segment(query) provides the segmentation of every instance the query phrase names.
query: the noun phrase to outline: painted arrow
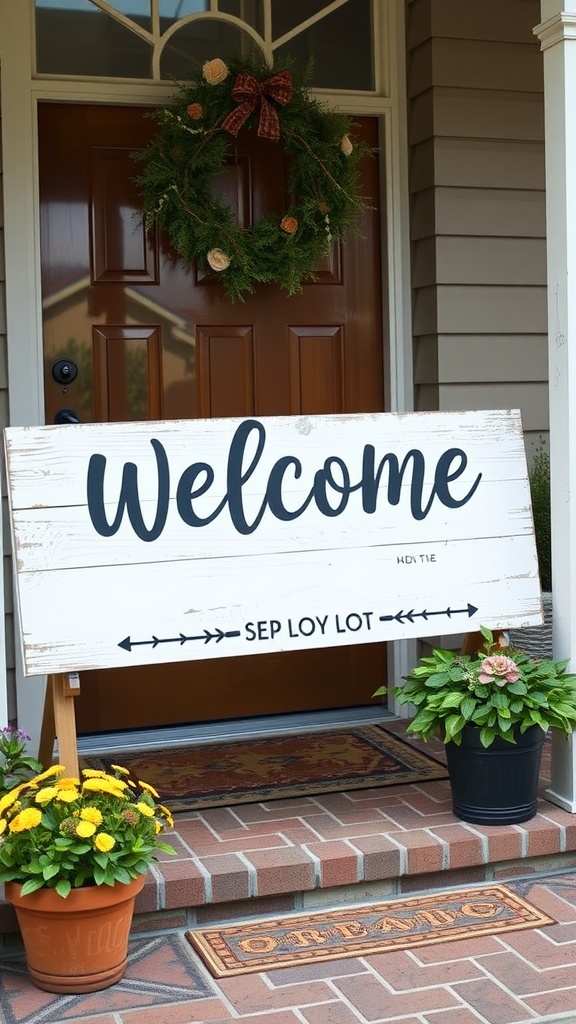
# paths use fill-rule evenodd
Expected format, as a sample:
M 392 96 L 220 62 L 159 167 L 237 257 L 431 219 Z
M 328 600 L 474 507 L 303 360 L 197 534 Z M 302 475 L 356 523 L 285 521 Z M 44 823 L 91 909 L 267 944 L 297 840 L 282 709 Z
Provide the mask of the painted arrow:
M 153 635 L 151 639 L 143 641 L 133 641 L 129 635 L 117 645 L 126 651 L 131 652 L 132 648 L 139 646 L 151 646 L 153 649 L 162 644 L 177 643 L 183 645 L 188 642 L 195 641 L 202 641 L 206 644 L 213 640 L 218 643 L 225 638 L 237 637 L 241 635 L 240 630 L 230 631 L 224 631 L 218 628 L 213 631 L 205 630 L 199 636 L 187 636 L 181 632 L 177 637 L 163 638 L 159 638 Z
M 462 609 L 452 609 L 449 607 L 443 610 L 431 611 L 424 610 L 420 612 L 415 612 L 414 609 L 405 612 L 402 610 L 394 615 L 390 615 L 380 616 L 380 621 L 396 621 L 401 624 L 405 621 L 413 623 L 415 619 L 421 618 L 427 621 L 429 617 L 438 616 L 446 616 L 450 618 L 455 615 L 466 614 L 470 617 L 478 611 L 476 607 L 468 603 L 467 607 Z

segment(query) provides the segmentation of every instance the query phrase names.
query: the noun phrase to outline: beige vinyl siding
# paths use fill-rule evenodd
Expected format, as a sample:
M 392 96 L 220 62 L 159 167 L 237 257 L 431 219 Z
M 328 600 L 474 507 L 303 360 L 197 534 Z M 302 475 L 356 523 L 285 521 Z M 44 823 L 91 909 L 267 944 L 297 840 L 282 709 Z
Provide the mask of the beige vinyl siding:
M 12 592 L 12 575 L 9 548 L 9 526 L 5 475 L 2 471 L 3 562 L 3 578 L 6 619 L 5 627 L 7 651 L 6 651 L 8 683 L 8 703 L 9 719 L 16 721 L 14 630 Z M 0 137 L 0 430 L 9 424 L 7 357 L 6 294 L 5 291 L 5 254 L 4 239 L 1 136 Z M 4 679 L 0 679 L 0 687 L 5 685 Z M 0 729 L 8 723 L 0 722 Z
M 542 55 L 532 30 L 541 18 L 538 0 L 413 0 L 407 4 L 409 130 L 416 409 L 520 407 L 530 441 L 548 428 L 546 311 L 546 279 Z

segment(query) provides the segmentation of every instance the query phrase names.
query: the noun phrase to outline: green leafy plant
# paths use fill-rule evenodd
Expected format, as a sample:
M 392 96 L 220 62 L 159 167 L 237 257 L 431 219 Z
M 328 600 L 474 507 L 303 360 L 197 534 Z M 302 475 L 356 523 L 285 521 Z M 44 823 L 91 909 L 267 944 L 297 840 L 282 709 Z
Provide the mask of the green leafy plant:
M 552 591 L 551 545 L 551 507 L 550 484 L 550 458 L 548 452 L 542 443 L 535 452 L 529 474 L 529 480 L 536 546 L 541 586 L 543 591 Z
M 497 737 L 515 744 L 515 726 L 522 733 L 536 724 L 546 731 L 551 727 L 558 728 L 568 735 L 576 729 L 576 675 L 566 672 L 567 660 L 538 660 L 518 650 L 502 647 L 488 628 L 482 626 L 483 648 L 475 654 L 463 654 L 435 647 L 431 656 L 421 658 L 419 663 L 405 679 L 405 685 L 393 688 L 400 704 L 414 704 L 417 711 L 407 730 L 408 734 L 420 736 L 425 741 L 434 735 L 440 735 L 445 743 L 451 741 L 459 746 L 465 726 L 476 726 L 480 731 L 480 739 L 483 747 L 489 747 Z
M 41 765 L 37 760 L 26 753 L 26 747 L 30 738 L 25 732 L 10 725 L 6 725 L 0 732 L 0 795 L 7 792 L 19 783 L 28 779 L 33 775 L 41 770 Z
M 22 896 L 42 888 L 54 888 L 64 899 L 72 889 L 93 885 L 125 883 L 146 872 L 159 851 L 174 854 L 173 848 L 158 839 L 167 824 L 174 825 L 168 808 L 156 803 L 158 795 L 154 788 L 144 782 L 132 780 L 127 769 L 113 765 L 114 775 L 86 768 L 81 772 L 82 780 L 64 776 L 65 768 L 55 765 L 17 786 L 0 798 L 0 882 L 22 882 Z

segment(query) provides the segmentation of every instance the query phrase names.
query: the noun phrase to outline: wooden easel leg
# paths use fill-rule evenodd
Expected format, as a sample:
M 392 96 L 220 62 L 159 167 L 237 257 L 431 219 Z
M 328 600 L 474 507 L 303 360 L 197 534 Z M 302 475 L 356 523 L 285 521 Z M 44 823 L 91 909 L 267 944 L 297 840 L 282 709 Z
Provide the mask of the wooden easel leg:
M 53 762 L 54 741 L 56 737 L 54 711 L 53 688 L 54 675 L 48 675 L 44 704 L 40 738 L 38 755 L 38 759 L 44 768 L 51 766 Z
M 78 777 L 79 773 L 75 719 L 74 697 L 79 693 L 76 674 L 59 673 L 49 675 L 40 746 L 40 759 L 43 765 L 51 764 L 53 760 L 53 745 L 55 737 L 58 744 L 58 760 L 65 768 L 67 776 Z

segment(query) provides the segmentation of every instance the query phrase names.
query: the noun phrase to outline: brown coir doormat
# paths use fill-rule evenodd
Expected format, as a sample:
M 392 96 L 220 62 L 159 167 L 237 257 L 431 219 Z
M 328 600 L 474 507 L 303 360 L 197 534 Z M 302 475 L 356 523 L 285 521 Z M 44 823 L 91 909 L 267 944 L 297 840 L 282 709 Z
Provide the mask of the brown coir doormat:
M 84 756 L 80 767 L 107 770 L 118 761 L 137 778 L 144 779 L 158 791 L 163 802 L 174 812 L 336 792 L 425 782 L 448 778 L 446 767 L 378 726 L 370 725 L 257 739 L 222 742 L 103 756 Z
M 504 933 L 556 923 L 505 885 L 496 885 L 391 900 L 383 903 L 353 906 L 345 909 L 271 919 L 251 921 L 243 924 L 190 930 L 186 934 L 187 939 L 199 954 L 214 977 L 228 976 L 343 958 L 362 956 L 450 941 Z

